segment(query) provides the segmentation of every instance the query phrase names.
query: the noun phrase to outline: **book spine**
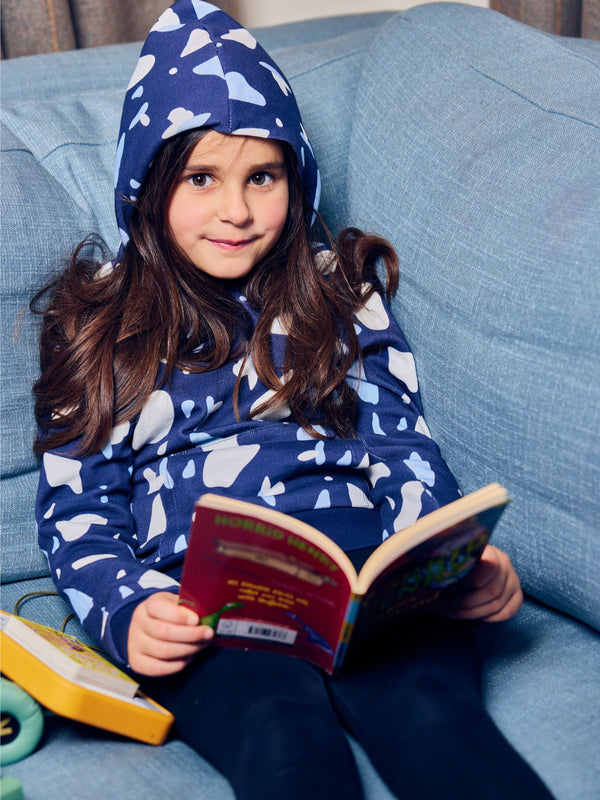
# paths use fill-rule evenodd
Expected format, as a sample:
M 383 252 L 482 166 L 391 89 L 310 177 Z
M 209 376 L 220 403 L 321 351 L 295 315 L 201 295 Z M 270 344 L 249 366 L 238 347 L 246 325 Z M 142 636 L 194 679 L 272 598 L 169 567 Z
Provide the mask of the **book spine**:
M 350 599 L 347 610 L 339 642 L 334 661 L 334 671 L 340 670 L 345 660 L 360 607 L 362 599 L 360 596 L 353 594 Z

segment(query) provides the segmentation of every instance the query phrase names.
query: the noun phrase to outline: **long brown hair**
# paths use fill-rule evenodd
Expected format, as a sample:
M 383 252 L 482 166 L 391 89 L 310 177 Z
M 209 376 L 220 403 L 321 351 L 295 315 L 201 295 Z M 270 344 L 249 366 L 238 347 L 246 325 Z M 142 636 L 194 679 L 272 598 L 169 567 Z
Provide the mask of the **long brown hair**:
M 389 242 L 351 228 L 342 232 L 335 243 L 322 227 L 335 254 L 335 268 L 323 269 L 318 263 L 310 235 L 312 210 L 306 205 L 293 149 L 282 143 L 288 175 L 289 207 L 283 233 L 272 251 L 252 270 L 244 286 L 244 295 L 261 316 L 254 329 L 249 314 L 224 283 L 202 272 L 189 261 L 173 241 L 165 213 L 174 184 L 203 131 L 196 129 L 166 142 L 150 169 L 130 222 L 131 237 L 115 267 L 103 266 L 107 255 L 101 242 L 90 237 L 77 248 L 64 272 L 32 299 L 31 310 L 43 316 L 40 344 L 41 374 L 33 388 L 36 416 L 40 429 L 34 448 L 38 454 L 78 439 L 76 453 L 92 453 L 105 445 L 115 424 L 136 418 L 159 379 L 167 380 L 176 367 L 197 371 L 213 370 L 233 358 L 250 357 L 260 380 L 275 393 L 256 413 L 286 404 L 299 424 L 316 436 L 315 424 L 329 425 L 338 436 L 349 437 L 354 434 L 355 394 L 345 380 L 346 372 L 360 355 L 352 315 L 374 291 L 382 291 L 377 270 L 379 260 L 386 267 L 388 296 L 396 290 L 398 279 L 397 258 Z M 278 319 L 287 333 L 284 364 L 274 365 L 271 358 L 271 330 Z M 236 384 L 234 407 L 238 412 Z

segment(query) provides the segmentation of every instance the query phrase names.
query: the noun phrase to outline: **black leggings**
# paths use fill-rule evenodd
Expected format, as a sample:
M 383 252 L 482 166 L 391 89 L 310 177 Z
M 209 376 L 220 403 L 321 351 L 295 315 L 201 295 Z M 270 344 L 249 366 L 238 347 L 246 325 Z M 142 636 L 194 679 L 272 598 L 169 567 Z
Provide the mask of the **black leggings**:
M 549 800 L 551 796 L 538 777 L 504 738 L 485 711 L 480 698 L 477 661 L 469 627 L 460 623 L 423 618 L 403 625 L 365 646 L 342 675 L 332 678 L 304 662 L 287 656 L 212 648 L 176 677 L 144 681 L 146 691 L 175 714 L 177 734 L 228 778 L 238 800 L 351 800 L 364 798 L 360 777 L 344 731 L 349 731 L 363 747 L 380 775 L 398 799 L 440 800 Z

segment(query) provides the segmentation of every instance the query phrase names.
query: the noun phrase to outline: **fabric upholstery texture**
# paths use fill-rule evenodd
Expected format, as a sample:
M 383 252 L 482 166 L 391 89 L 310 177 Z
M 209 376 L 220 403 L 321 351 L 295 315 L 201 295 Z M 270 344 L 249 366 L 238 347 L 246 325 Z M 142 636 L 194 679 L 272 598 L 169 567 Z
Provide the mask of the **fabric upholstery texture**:
M 495 478 L 515 495 L 494 540 L 511 555 L 526 588 L 533 595 L 600 628 L 600 595 L 598 587 L 600 496 L 600 418 L 600 336 L 598 262 L 600 247 L 600 59 L 580 56 L 551 39 L 498 14 L 490 17 L 484 33 L 479 26 L 482 10 L 421 6 L 388 22 L 369 55 L 358 90 L 356 117 L 351 139 L 348 185 L 350 218 L 361 228 L 382 230 L 398 248 L 401 265 L 401 288 L 394 308 L 417 357 L 427 420 L 461 486 L 468 491 Z M 492 42 L 509 39 L 514 44 L 510 59 Z M 403 80 L 391 82 L 385 77 L 402 69 Z
M 499 726 L 544 778 L 558 800 L 596 800 L 600 778 L 597 744 L 600 734 L 600 594 L 597 575 L 599 559 L 600 332 L 598 318 L 600 246 L 600 51 L 597 41 L 556 38 L 484 9 L 445 3 L 417 7 L 400 15 L 380 14 L 315 21 L 254 32 L 290 78 L 319 161 L 324 187 L 321 210 L 334 232 L 349 221 L 389 236 L 399 249 L 402 283 L 394 309 L 414 349 L 430 428 L 465 490 L 500 479 L 515 497 L 495 540 L 511 554 L 533 598 L 510 623 L 479 628 L 485 699 Z M 37 321 L 25 311 L 31 295 L 58 269 L 74 244 L 93 230 L 103 235 L 112 249 L 119 243 L 112 208 L 113 159 L 123 92 L 140 51 L 137 43 L 3 61 L 1 236 L 1 506 L 2 608 L 10 611 L 25 592 L 53 589 L 44 560 L 38 551 L 33 516 L 38 466 L 31 452 L 34 428 L 30 387 L 37 374 Z M 193 800 L 233 800 L 225 781 L 178 740 L 158 750 L 52 717 L 40 750 L 8 771 L 22 782 L 28 800 L 116 798 L 185 796 Z M 39 597 L 22 605 L 22 614 L 59 628 L 69 609 L 57 597 Z M 392 800 L 360 748 L 353 744 L 369 800 Z

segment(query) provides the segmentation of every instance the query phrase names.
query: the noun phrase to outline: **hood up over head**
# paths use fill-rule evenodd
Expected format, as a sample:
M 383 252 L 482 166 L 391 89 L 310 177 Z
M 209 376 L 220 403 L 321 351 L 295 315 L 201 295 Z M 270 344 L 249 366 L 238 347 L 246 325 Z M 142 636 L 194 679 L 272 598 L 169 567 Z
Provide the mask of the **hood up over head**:
M 122 243 L 129 241 L 129 222 L 137 195 L 152 162 L 165 140 L 187 130 L 205 127 L 227 134 L 262 137 L 288 142 L 296 152 L 305 193 L 312 207 L 317 209 L 320 192 L 320 177 L 313 151 L 304 129 L 294 95 L 286 79 L 275 63 L 249 32 L 217 7 L 201 0 L 178 0 L 163 13 L 150 31 L 127 89 L 123 108 L 115 166 L 115 198 L 116 214 Z

